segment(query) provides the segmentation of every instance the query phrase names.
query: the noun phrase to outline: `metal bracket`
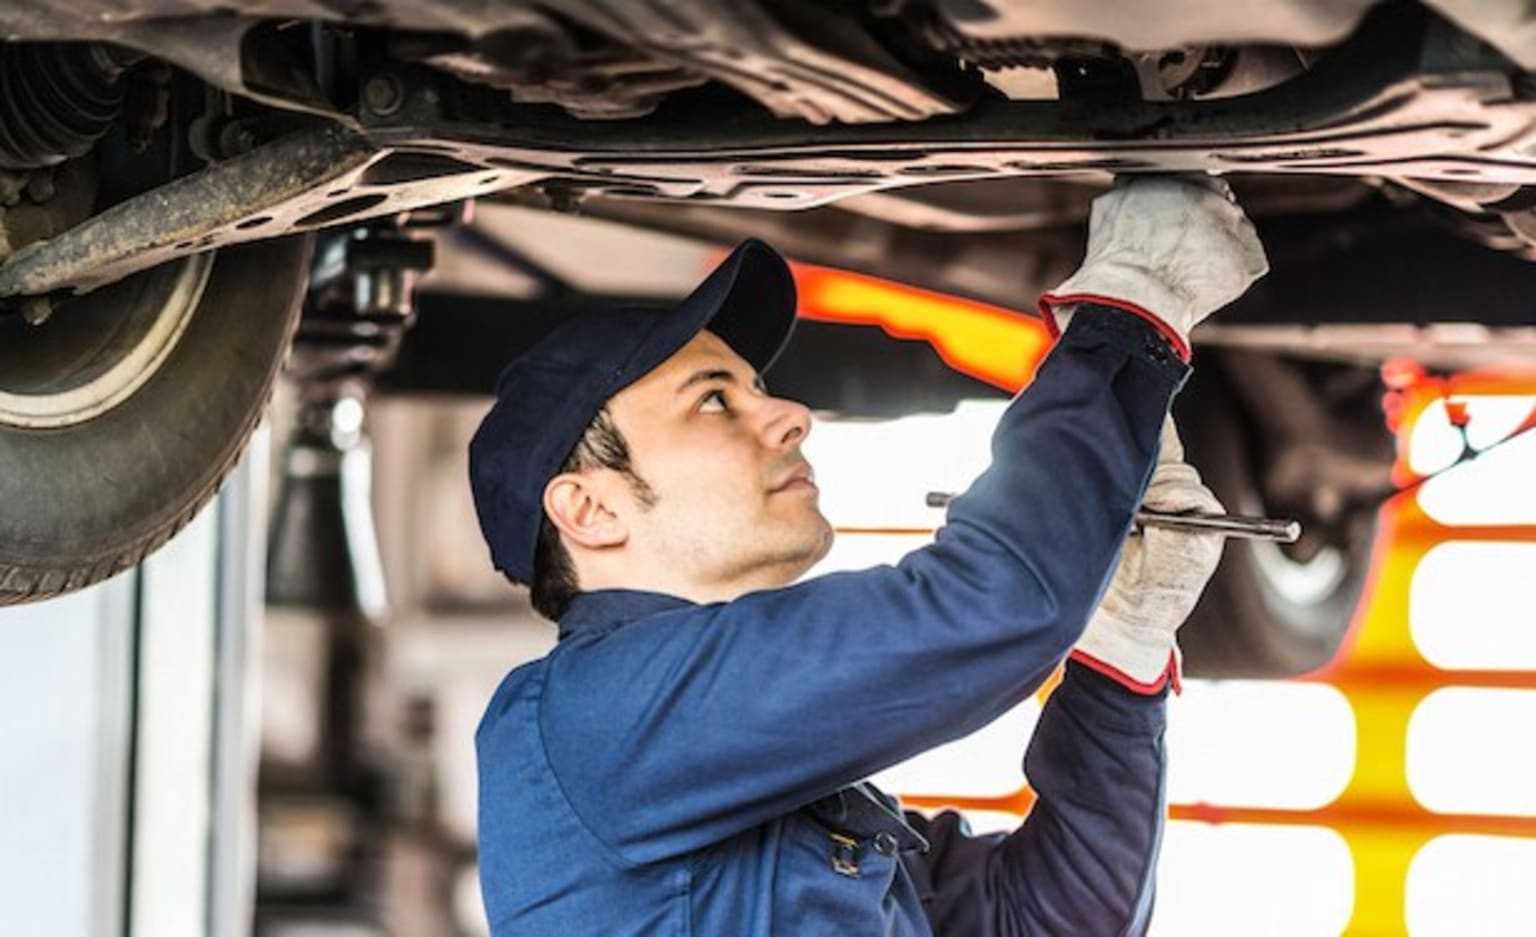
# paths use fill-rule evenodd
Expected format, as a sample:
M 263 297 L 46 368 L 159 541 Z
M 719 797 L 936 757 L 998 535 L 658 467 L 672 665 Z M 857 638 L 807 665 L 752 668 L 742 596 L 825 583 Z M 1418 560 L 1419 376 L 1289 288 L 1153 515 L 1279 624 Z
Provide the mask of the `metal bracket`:
M 252 240 L 390 215 L 524 183 L 536 175 L 482 167 L 428 154 L 397 153 L 382 149 L 352 130 L 333 124 L 294 133 L 127 200 L 53 237 L 20 248 L 0 268 L 0 298 L 44 294 L 66 289 L 81 293 L 174 258 Z
M 676 107 L 649 118 L 607 123 L 575 120 L 551 108 L 530 107 L 425 68 L 366 76 L 362 87 L 391 90 L 363 95 L 357 130 L 335 123 L 295 133 L 123 202 L 48 241 L 28 245 L 0 266 L 0 297 L 86 290 L 171 258 L 256 238 L 332 226 L 537 182 L 555 202 L 572 204 L 589 195 L 716 206 L 800 210 L 860 194 L 936 181 L 1178 171 L 1300 173 L 1536 185 L 1536 105 L 1512 65 L 1497 52 L 1415 7 L 1389 6 L 1369 15 L 1358 32 L 1303 74 L 1276 87 L 1237 98 L 1199 101 L 984 101 L 963 116 L 939 117 L 912 124 L 808 126 L 739 108 Z

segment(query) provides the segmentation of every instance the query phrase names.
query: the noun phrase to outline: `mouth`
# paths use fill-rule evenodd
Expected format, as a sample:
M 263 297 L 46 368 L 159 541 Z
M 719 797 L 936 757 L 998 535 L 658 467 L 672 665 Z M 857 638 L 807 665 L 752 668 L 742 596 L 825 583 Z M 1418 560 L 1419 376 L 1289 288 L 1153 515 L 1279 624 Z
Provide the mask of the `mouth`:
M 808 463 L 801 463 L 775 486 L 770 489 L 770 493 L 778 493 L 796 491 L 806 491 L 815 492 L 819 490 L 815 484 L 814 471 Z

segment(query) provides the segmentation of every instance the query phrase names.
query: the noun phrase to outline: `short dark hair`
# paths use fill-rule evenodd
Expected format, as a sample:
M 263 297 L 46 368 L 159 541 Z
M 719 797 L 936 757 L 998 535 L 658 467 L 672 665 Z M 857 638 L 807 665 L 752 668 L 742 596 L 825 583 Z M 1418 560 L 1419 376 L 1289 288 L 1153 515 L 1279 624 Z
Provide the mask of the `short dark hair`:
M 634 471 L 627 441 L 604 405 L 591 421 L 557 473 L 562 474 L 601 468 L 616 471 L 627 479 L 638 501 L 648 507 L 656 503 L 655 491 Z M 536 611 L 553 621 L 563 616 L 571 600 L 581 589 L 570 553 L 562 543 L 559 531 L 546 515 L 541 520 L 533 566 L 534 576 L 530 586 L 532 603 Z

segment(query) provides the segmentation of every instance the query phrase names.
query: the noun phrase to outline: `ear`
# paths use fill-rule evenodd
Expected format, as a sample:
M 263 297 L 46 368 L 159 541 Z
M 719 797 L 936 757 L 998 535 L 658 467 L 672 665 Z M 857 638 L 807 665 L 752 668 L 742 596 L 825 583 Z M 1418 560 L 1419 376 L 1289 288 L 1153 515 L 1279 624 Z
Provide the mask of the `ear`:
M 604 480 L 599 473 L 566 473 L 554 477 L 546 486 L 543 499 L 544 512 L 566 541 L 590 549 L 620 546 L 628 540 L 628 528 L 606 502 Z

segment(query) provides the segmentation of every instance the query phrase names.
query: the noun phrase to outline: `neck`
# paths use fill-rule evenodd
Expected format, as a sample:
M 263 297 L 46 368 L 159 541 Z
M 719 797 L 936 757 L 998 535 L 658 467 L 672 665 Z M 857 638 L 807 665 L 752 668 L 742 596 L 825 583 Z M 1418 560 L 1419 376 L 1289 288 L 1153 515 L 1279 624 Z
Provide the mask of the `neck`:
M 731 601 L 750 592 L 783 587 L 795 581 L 806 570 L 798 566 L 766 566 L 753 568 L 728 577 L 708 578 L 691 576 L 662 564 L 645 564 L 624 561 L 583 563 L 581 558 L 574 558 L 581 590 L 625 589 L 657 592 L 682 598 L 698 604 L 706 604 Z

